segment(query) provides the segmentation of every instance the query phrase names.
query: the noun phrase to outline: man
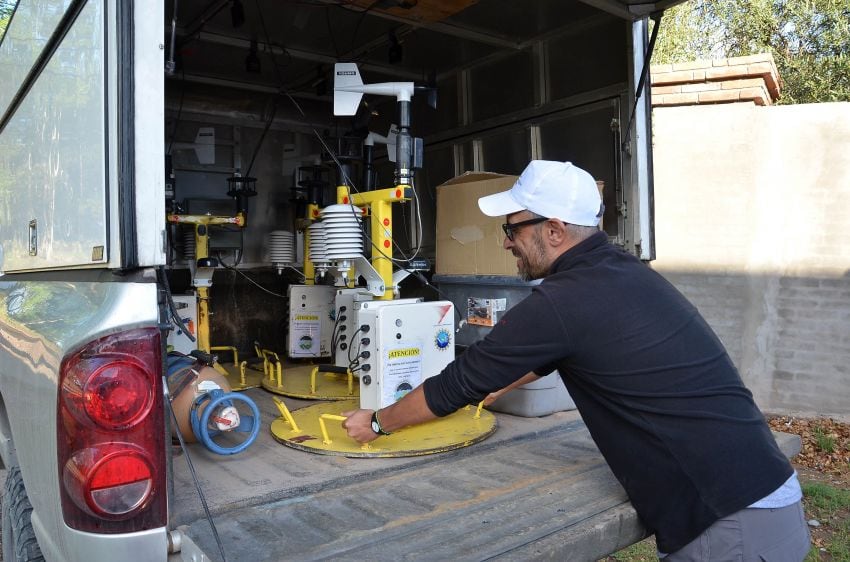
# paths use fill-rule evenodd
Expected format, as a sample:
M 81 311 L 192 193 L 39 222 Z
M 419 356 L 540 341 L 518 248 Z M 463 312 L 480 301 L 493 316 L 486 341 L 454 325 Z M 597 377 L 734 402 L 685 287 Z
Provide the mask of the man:
M 519 273 L 524 279 L 544 279 L 527 298 L 508 311 L 491 332 L 444 369 L 398 402 L 377 412 L 366 410 L 347 412 L 344 426 L 352 438 L 364 443 L 403 427 L 448 414 L 501 388 L 517 385 L 558 369 L 592 436 L 647 528 L 655 534 L 660 555 L 667 560 L 802 560 L 808 551 L 809 537 L 800 502 L 801 489 L 790 463 L 780 452 L 765 421 L 718 338 L 697 311 L 671 284 L 636 258 L 609 244 L 605 234 L 596 228 L 603 211 L 599 194 L 591 175 L 567 162 L 532 161 L 510 190 L 481 198 L 478 205 L 487 216 L 506 216 L 504 247 L 516 256 Z

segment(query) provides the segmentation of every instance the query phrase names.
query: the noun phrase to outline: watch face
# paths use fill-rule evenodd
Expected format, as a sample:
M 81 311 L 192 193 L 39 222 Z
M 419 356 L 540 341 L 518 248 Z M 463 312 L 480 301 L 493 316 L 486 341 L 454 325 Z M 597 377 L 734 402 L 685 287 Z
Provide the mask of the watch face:
M 375 421 L 372 421 L 371 424 L 372 431 L 376 433 L 380 433 L 380 428 L 379 424 Z

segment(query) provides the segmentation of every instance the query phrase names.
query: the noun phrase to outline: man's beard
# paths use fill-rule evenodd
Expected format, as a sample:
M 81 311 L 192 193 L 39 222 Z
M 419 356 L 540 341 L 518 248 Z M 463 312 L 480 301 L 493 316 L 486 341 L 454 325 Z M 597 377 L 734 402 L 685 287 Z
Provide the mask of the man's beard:
M 521 252 L 516 248 L 512 249 L 512 254 L 520 259 L 518 266 L 518 275 L 524 281 L 529 281 L 542 278 L 546 275 L 547 269 L 544 264 L 545 259 L 542 236 L 538 232 L 534 233 L 531 246 L 528 252 Z

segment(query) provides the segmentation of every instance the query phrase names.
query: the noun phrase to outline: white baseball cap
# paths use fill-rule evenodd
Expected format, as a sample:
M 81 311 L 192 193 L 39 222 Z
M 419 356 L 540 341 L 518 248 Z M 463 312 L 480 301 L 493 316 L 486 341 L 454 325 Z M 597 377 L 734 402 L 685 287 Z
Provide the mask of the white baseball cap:
M 484 214 L 492 217 L 512 214 L 523 210 L 527 210 L 544 217 L 557 219 L 570 224 L 585 226 L 598 226 L 604 209 L 596 182 L 590 174 L 568 162 L 532 160 L 510 190 L 483 197 L 478 200 L 479 207 Z

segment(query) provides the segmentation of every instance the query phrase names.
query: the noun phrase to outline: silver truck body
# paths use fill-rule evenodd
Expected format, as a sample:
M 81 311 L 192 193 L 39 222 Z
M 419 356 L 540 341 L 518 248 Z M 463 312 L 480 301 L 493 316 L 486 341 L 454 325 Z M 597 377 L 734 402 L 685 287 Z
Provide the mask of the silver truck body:
M 166 91 L 164 73 L 167 6 L 163 0 L 20 0 L 0 47 L 0 293 L 0 456 L 5 467 L 20 475 L 32 507 L 31 524 L 45 560 L 69 562 L 199 560 L 215 549 L 181 457 L 169 469 L 169 523 L 143 531 L 111 534 L 75 530 L 63 519 L 57 450 L 59 375 L 63 360 L 97 339 L 139 328 L 164 328 L 162 287 L 157 281 L 156 268 L 167 265 L 164 170 L 165 153 Z M 441 458 L 365 462 L 353 468 L 345 458 L 299 458 L 305 454 L 283 448 L 264 433 L 255 455 L 240 468 L 236 457 L 223 462 L 200 452 L 199 468 L 216 518 L 237 511 L 259 537 L 263 513 L 274 513 L 278 524 L 297 527 L 298 514 L 285 514 L 289 506 L 315 501 L 320 518 L 333 511 L 335 498 L 328 490 L 358 488 L 357 494 L 385 494 L 393 482 L 380 483 L 395 471 L 439 470 Z M 624 532 L 603 538 L 581 556 L 597 556 L 640 538 L 643 531 L 575 416 L 566 419 L 554 418 L 540 426 L 522 421 L 505 421 L 506 432 L 483 448 L 496 459 L 502 446 L 509 462 L 522 464 L 527 478 L 544 471 L 560 483 L 564 500 L 583 487 L 601 484 L 597 511 L 557 521 L 549 531 L 502 541 L 485 555 L 536 557 L 563 552 L 546 539 L 580 530 L 585 519 L 623 527 Z M 651 258 L 651 166 L 648 137 L 648 106 L 643 95 L 635 120 L 633 141 L 636 157 L 620 166 L 627 171 L 629 218 L 624 215 L 620 232 L 646 260 Z M 256 541 L 250 558 L 240 558 L 237 531 L 225 525 L 229 559 L 269 559 L 366 556 L 382 558 L 368 546 L 376 534 L 360 530 L 354 542 L 328 527 L 337 549 L 310 549 L 301 542 L 289 552 L 269 536 Z M 545 454 L 522 461 L 524 440 L 534 440 L 564 421 L 572 423 L 569 454 L 594 469 L 559 475 Z M 628 2 L 598 0 L 587 4 L 632 21 L 630 76 L 623 80 L 632 93 L 613 94 L 622 115 L 628 115 L 646 44 L 646 23 Z M 479 558 L 484 551 L 451 551 L 445 535 L 460 524 L 456 516 L 433 516 L 405 530 L 439 527 L 433 557 Z M 520 494 L 551 494 L 551 487 L 508 483 L 499 484 L 499 502 L 477 506 L 507 514 Z M 430 512 L 465 513 L 459 503 L 464 495 L 484 493 L 481 481 L 464 492 L 420 504 Z M 444 462 L 474 473 L 474 458 L 460 451 Z M 411 516 L 416 500 L 391 506 L 395 517 Z M 195 9 L 222 7 L 229 2 L 193 3 Z M 264 425 L 277 415 L 265 400 Z M 376 529 L 394 530 L 391 520 L 375 521 Z M 182 554 L 169 554 L 183 537 Z M 427 540 L 419 538 L 417 548 L 426 548 Z M 161 448 L 171 449 L 164 433 Z M 384 551 L 395 558 L 402 551 Z M 274 531 L 285 538 L 287 528 Z M 659 8 L 676 2 L 658 2 Z

